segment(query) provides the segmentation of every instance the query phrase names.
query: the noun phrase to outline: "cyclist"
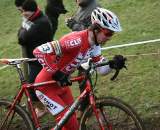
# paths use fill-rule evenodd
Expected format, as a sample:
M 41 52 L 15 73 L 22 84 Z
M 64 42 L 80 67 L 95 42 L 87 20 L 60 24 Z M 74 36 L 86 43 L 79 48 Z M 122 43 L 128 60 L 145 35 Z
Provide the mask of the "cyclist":
M 119 32 L 122 30 L 118 19 L 116 15 L 112 12 L 103 8 L 97 8 L 92 11 L 91 17 L 92 25 L 87 29 L 82 31 L 69 33 L 61 38 L 57 41 L 49 42 L 38 47 L 32 52 L 41 64 L 42 64 L 43 68 L 37 77 L 35 81 L 36 83 L 51 80 L 53 79 L 57 81 L 57 83 L 54 87 L 50 85 L 43 87 L 36 88 L 36 94 L 39 99 L 48 109 L 56 117 L 56 121 L 59 121 L 68 108 L 65 108 L 73 103 L 73 97 L 70 88 L 66 86 L 72 85 L 69 79 L 70 74 L 76 70 L 80 65 L 81 63 L 86 62 L 88 58 L 92 58 L 95 63 L 101 62 L 106 60 L 101 54 L 100 46 L 97 45 L 103 45 L 103 43 L 109 40 L 115 32 Z M 114 58 L 115 59 L 110 61 L 110 64 L 102 67 L 97 68 L 99 73 L 106 74 L 117 67 L 122 68 L 120 67 L 124 65 L 123 56 L 119 55 Z M 63 128 L 63 130 L 78 130 L 78 122 L 75 113 L 66 124 Z
M 76 0 L 76 2 L 78 6 L 78 8 L 75 14 L 73 14 L 75 15 L 67 19 L 66 20 L 66 25 L 73 31 L 81 31 L 87 29 L 91 24 L 91 14 L 93 10 L 97 7 L 99 7 L 98 1 L 96 0 Z M 77 119 L 81 119 L 81 117 L 84 111 L 88 105 L 89 101 L 88 102 L 88 97 L 86 97 L 86 98 L 81 104 L 78 109 L 77 114 Z M 84 91 L 85 87 L 83 85 L 79 85 L 80 93 Z M 81 75 L 82 71 L 82 70 L 79 69 L 78 74 L 79 75 Z M 78 83 L 81 84 L 81 82 Z

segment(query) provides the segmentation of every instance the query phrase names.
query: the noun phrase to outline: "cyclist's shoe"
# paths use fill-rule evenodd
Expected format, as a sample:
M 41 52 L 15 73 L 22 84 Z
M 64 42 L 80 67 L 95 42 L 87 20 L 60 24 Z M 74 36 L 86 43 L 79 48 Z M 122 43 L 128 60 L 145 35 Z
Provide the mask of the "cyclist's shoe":
M 43 116 L 47 114 L 48 111 L 47 108 L 41 109 L 37 107 L 36 109 L 35 107 L 35 111 L 38 118 L 42 118 Z
M 27 107 L 25 103 L 24 103 L 21 105 L 23 109 L 27 110 Z
M 37 117 L 40 118 L 44 116 L 48 111 L 46 107 L 39 101 L 34 101 L 33 103 L 33 107 L 34 106 Z

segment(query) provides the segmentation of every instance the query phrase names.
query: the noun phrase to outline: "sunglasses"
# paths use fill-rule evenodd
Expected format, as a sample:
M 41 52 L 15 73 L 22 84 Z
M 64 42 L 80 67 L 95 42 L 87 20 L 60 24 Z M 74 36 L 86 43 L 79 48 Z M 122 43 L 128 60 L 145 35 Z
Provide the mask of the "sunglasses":
M 115 33 L 113 31 L 106 29 L 101 29 L 101 31 L 102 31 L 104 35 L 108 37 L 109 36 L 111 36 Z

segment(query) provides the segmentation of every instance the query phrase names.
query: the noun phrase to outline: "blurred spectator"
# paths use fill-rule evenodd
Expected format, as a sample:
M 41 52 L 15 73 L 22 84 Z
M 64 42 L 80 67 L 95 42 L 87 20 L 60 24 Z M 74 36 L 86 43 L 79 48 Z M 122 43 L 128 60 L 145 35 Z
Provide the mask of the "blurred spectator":
M 49 23 L 48 17 L 44 15 L 40 9 L 38 8 L 37 3 L 33 0 L 15 0 L 15 4 L 18 10 L 21 12 L 22 16 L 22 24 L 18 32 L 18 43 L 22 46 L 23 50 L 21 50 L 26 52 L 25 57 L 32 58 L 34 58 L 33 53 L 34 48 L 42 44 L 47 42 L 52 41 L 53 37 L 52 27 L 50 21 Z M 37 75 L 42 68 L 42 66 L 36 61 L 34 62 L 29 62 L 28 65 L 28 69 L 29 77 L 28 79 L 29 83 L 33 83 Z M 35 91 L 30 91 L 31 96 L 33 101 L 37 101 L 38 100 L 34 92 Z
M 66 20 L 66 25 L 73 31 L 80 31 L 85 29 L 88 28 L 91 23 L 91 17 L 90 17 L 92 12 L 95 8 L 99 6 L 99 5 L 96 0 L 76 0 L 78 7 L 78 9 L 74 16 L 73 16 L 70 18 Z
M 55 35 L 55 33 L 58 27 L 58 19 L 60 15 L 61 14 L 65 14 L 67 11 L 64 6 L 63 4 L 63 0 L 47 0 L 47 4 L 45 8 L 45 12 L 48 17 L 50 20 L 52 24 L 53 31 L 53 35 Z

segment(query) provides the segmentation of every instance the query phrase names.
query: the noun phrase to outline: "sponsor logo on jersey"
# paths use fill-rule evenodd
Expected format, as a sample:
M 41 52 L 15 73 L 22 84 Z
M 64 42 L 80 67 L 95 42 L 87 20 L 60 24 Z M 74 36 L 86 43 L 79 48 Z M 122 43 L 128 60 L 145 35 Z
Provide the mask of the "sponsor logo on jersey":
M 64 107 L 59 104 L 48 97 L 44 94 L 38 90 L 36 90 L 36 94 L 39 99 L 48 109 L 52 114 L 52 115 L 56 115 L 62 111 L 63 111 Z
M 68 65 L 64 68 L 64 72 L 69 73 L 73 72 L 76 68 L 80 66 L 80 64 L 85 63 L 83 62 L 87 62 L 88 58 L 93 57 L 96 55 L 98 55 L 97 51 L 99 50 L 95 50 L 98 48 L 90 48 L 85 54 L 81 53 L 79 53 L 77 57 L 76 57 L 74 61 L 73 61 Z
M 65 45 L 68 47 L 66 48 L 70 47 L 74 47 L 80 45 L 81 41 L 81 38 L 80 37 L 75 39 L 65 41 Z
M 80 64 L 83 58 L 83 57 L 82 53 L 78 53 L 80 54 L 75 58 L 75 60 L 66 66 L 64 71 L 68 73 L 73 72 L 75 68 L 77 68 Z
M 76 57 L 74 61 L 73 61 L 65 67 L 63 71 L 67 73 L 69 73 L 73 72 L 76 68 L 80 66 L 80 65 L 83 61 L 84 57 L 82 53 L 79 53 L 77 57 Z
M 36 56 L 38 60 L 39 63 L 49 72 L 56 71 L 56 68 L 55 70 L 51 69 L 50 68 L 50 67 L 46 65 L 45 59 L 43 54 L 36 54 Z

